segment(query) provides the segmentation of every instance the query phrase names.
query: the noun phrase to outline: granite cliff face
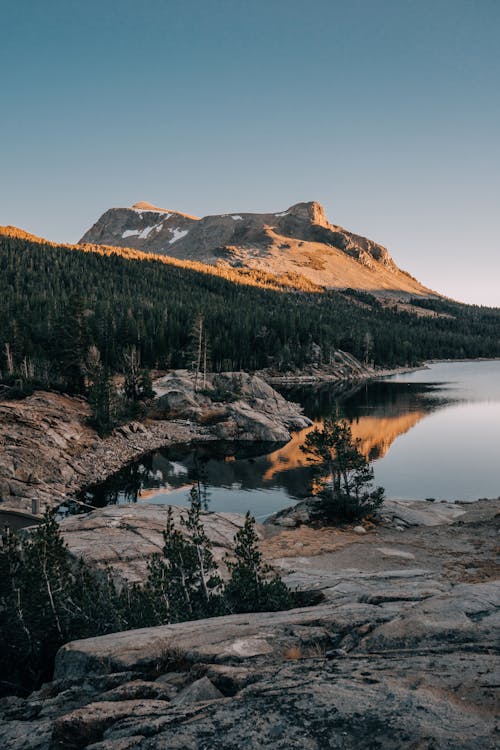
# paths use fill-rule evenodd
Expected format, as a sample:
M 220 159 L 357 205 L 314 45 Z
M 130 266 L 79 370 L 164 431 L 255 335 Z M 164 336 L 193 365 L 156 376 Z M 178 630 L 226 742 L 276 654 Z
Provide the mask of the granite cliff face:
M 141 202 L 130 208 L 111 208 L 85 233 L 80 242 L 134 248 L 147 252 L 162 254 L 185 260 L 195 260 L 210 264 L 261 269 L 274 274 L 294 273 L 299 274 L 316 284 L 329 288 L 356 288 L 387 296 L 428 296 L 434 293 L 397 267 L 386 248 L 366 238 L 348 231 L 328 221 L 323 207 L 317 202 L 299 203 L 282 212 L 265 214 L 246 213 L 217 215 L 198 218 L 187 214 L 160 208 Z

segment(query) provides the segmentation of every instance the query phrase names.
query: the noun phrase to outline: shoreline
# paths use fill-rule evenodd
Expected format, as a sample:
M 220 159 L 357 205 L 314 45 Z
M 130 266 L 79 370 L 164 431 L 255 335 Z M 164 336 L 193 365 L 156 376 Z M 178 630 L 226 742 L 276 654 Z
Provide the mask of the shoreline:
M 229 442 L 285 444 L 291 438 L 291 431 L 310 424 L 297 404 L 287 401 L 263 381 L 243 374 L 244 390 L 239 400 L 220 403 L 209 399 L 206 395 L 193 393 L 189 375 L 177 372 L 166 385 L 163 378 L 163 388 L 148 417 L 117 426 L 109 436 L 102 438 L 88 425 L 89 405 L 84 399 L 51 392 L 38 391 L 25 399 L 0 402 L 0 444 L 3 448 L 0 464 L 0 511 L 28 513 L 32 516 L 41 516 L 46 509 L 56 507 L 76 498 L 86 488 L 103 482 L 133 462 L 154 451 L 178 445 L 224 440 Z M 165 409 L 160 418 L 154 418 L 154 411 Z M 176 418 L 162 418 L 172 411 L 177 413 Z M 168 403 L 168 385 L 171 389 L 172 405 Z
M 127 466 L 153 451 L 178 445 L 189 445 L 195 442 L 212 442 L 219 439 L 213 427 L 189 419 L 136 421 L 116 428 L 112 434 L 102 439 L 85 424 L 89 405 L 83 400 L 45 392 L 37 392 L 26 400 L 0 402 L 0 443 L 3 447 L 4 473 L 0 473 L 0 510 L 41 515 L 44 509 L 67 502 L 87 487 L 102 483 Z M 465 362 L 500 361 L 499 357 L 457 360 L 430 360 L 417 367 L 367 372 L 363 377 L 339 379 L 330 373 L 320 380 L 321 373 L 279 377 L 280 385 L 318 387 L 331 383 L 339 387 L 339 396 L 348 395 L 349 389 L 356 389 L 371 381 L 420 370 L 438 362 Z M 9 450 L 16 464 L 10 474 L 5 462 L 10 460 Z M 436 502 L 454 502 L 475 503 L 479 498 L 468 500 L 440 500 Z M 40 462 L 39 443 L 44 439 L 44 460 Z M 275 378 L 266 377 L 266 382 L 276 382 Z M 53 435 L 53 444 L 47 441 Z M 235 435 L 230 442 L 238 440 Z
M 434 359 L 426 360 L 426 364 L 452 363 L 457 363 L 492 362 L 500 362 L 500 357 L 478 357 L 476 358 L 466 358 L 450 359 L 452 358 L 444 359 Z
M 403 366 L 378 370 L 370 368 L 358 376 L 340 378 L 336 375 L 320 370 L 310 374 L 271 375 L 262 370 L 256 373 L 267 382 L 272 385 L 292 386 L 297 385 L 321 385 L 329 383 L 350 386 L 358 386 L 370 381 L 402 374 L 411 373 L 427 369 L 432 365 L 443 363 L 451 363 L 500 362 L 500 357 L 479 357 L 475 358 L 453 358 L 429 359 L 416 366 Z
M 427 369 L 427 365 L 433 363 L 429 361 L 420 365 L 409 367 L 402 367 L 377 371 L 373 370 L 357 377 L 345 378 L 340 379 L 334 375 L 320 372 L 309 375 L 295 375 L 271 376 L 259 373 L 259 376 L 266 380 L 266 382 L 273 386 L 301 386 L 316 385 L 321 386 L 329 383 L 341 387 L 356 387 L 372 381 L 397 375 L 415 372 L 420 370 Z

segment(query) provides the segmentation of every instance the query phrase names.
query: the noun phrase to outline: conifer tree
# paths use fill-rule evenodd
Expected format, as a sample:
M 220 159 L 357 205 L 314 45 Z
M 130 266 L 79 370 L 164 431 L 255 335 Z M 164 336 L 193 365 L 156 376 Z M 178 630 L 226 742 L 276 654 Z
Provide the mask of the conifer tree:
M 83 298 L 77 294 L 73 294 L 66 307 L 62 312 L 56 326 L 57 332 L 55 351 L 59 353 L 60 365 L 68 390 L 72 393 L 83 393 L 85 389 L 85 355 L 89 342 L 88 331 L 86 321 Z
M 197 390 L 198 386 L 198 382 L 202 365 L 202 364 L 204 329 L 204 316 L 200 313 L 196 318 L 191 333 L 193 353 L 192 367 L 195 373 L 195 378 L 194 389 Z
M 52 658 L 59 646 L 75 633 L 74 617 L 80 610 L 78 603 L 81 591 L 80 586 L 76 587 L 70 561 L 54 515 L 47 511 L 42 522 L 29 536 L 21 540 L 9 532 L 4 539 L 0 557 L 0 610 L 4 651 L 2 657 L 3 673 L 11 675 L 14 682 L 35 683 L 46 675 Z
M 54 658 L 59 647 L 67 641 L 116 631 L 213 616 L 221 613 L 274 610 L 293 606 L 289 591 L 277 576 L 272 576 L 269 567 L 263 563 L 255 530 L 255 521 L 248 513 L 244 525 L 235 538 L 235 558 L 229 562 L 230 580 L 223 585 L 212 551 L 212 546 L 203 526 L 199 493 L 196 487 L 191 492 L 190 507 L 182 518 L 180 528 L 175 528 L 172 509 L 168 508 L 163 554 L 154 556 L 149 565 L 145 585 L 121 583 L 119 588 L 114 584 L 112 568 L 94 573 L 85 562 L 71 559 L 53 514 L 47 513 L 42 524 L 27 535 L 6 534 L 0 547 L 0 625 L 2 636 L 0 655 L 0 695 L 32 689 L 50 676 Z
M 150 563 L 146 592 L 152 612 L 164 622 L 172 622 L 209 616 L 219 610 L 221 605 L 220 590 L 222 582 L 212 551 L 212 546 L 201 521 L 201 497 L 197 487 L 193 487 L 190 493 L 190 506 L 180 522 L 182 529 L 176 528 L 173 518 L 172 508 L 168 507 L 166 528 L 163 535 L 164 539 L 163 555 L 154 557 Z
M 140 354 L 136 347 L 133 346 L 124 353 L 124 393 L 126 398 L 134 402 L 139 401 L 141 397 L 141 377 Z
M 339 519 L 352 520 L 374 512 L 384 501 L 384 491 L 382 487 L 372 488 L 374 473 L 367 460 L 360 450 L 360 439 L 353 440 L 350 426 L 345 419 L 325 419 L 322 428 L 316 428 L 307 435 L 301 450 L 310 456 L 315 465 L 318 477 L 319 497 L 323 500 L 322 509 L 328 519 Z
M 88 383 L 88 396 L 91 412 L 90 423 L 101 436 L 108 434 L 116 424 L 118 408 L 118 398 L 108 368 L 102 363 L 99 350 L 95 346 L 91 346 L 88 352 L 85 366 Z
M 196 318 L 190 336 L 190 346 L 192 357 L 191 366 L 195 374 L 195 381 L 194 385 L 195 391 L 198 390 L 200 380 L 202 377 L 203 388 L 206 388 L 207 382 L 207 373 L 210 356 L 210 349 L 204 316 L 201 312 Z
M 272 575 L 270 566 L 264 563 L 258 545 L 258 539 L 255 527 L 255 518 L 247 511 L 244 524 L 235 536 L 234 560 L 228 559 L 228 568 L 230 572 L 230 578 L 224 589 L 226 604 L 231 612 L 272 611 L 289 608 L 293 605 L 289 590 L 278 575 Z

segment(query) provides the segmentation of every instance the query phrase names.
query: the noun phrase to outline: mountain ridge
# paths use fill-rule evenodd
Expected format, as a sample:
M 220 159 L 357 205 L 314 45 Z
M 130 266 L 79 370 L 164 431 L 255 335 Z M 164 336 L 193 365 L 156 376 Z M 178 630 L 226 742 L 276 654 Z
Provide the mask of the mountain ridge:
M 378 296 L 407 298 L 412 296 L 435 297 L 441 296 L 398 267 L 385 246 L 329 222 L 323 206 L 316 201 L 298 203 L 281 212 L 269 213 L 235 213 L 210 215 L 200 218 L 181 212 L 157 207 L 152 204 L 140 201 L 129 208 L 121 207 L 108 209 L 82 237 L 80 243 L 101 244 L 111 246 L 127 246 L 146 252 L 213 265 L 264 270 L 273 274 L 298 273 L 316 285 L 331 289 L 355 288 Z

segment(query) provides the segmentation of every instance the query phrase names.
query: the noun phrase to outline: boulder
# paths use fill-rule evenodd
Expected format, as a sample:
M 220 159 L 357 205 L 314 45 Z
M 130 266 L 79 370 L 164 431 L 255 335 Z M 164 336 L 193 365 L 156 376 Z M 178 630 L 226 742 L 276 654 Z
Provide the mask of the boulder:
M 439 646 L 446 648 L 470 648 L 477 644 L 494 643 L 500 629 L 500 581 L 492 581 L 479 584 L 462 584 L 455 587 L 452 592 L 431 597 L 407 610 L 398 617 L 377 627 L 362 641 L 360 648 L 364 651 L 373 652 L 428 648 Z
M 308 524 L 314 521 L 320 501 L 318 498 L 308 498 L 305 500 L 297 503 L 296 505 L 285 508 L 267 517 L 264 522 L 265 525 L 272 526 L 272 525 L 293 528 L 304 524 Z
M 466 512 L 464 508 L 454 503 L 446 502 L 431 502 L 396 500 L 386 500 L 379 511 L 380 518 L 387 523 L 391 523 L 396 526 L 406 527 L 411 526 L 435 526 L 452 523 Z
M 56 657 L 55 678 L 60 679 L 72 679 L 100 673 L 104 662 L 111 671 L 133 670 L 146 672 L 153 667 L 157 668 L 160 654 L 163 661 L 168 662 L 172 655 L 182 654 L 184 659 L 191 663 L 210 662 L 234 664 L 261 657 L 272 659 L 301 639 L 293 636 L 293 629 L 298 627 L 322 626 L 334 635 L 332 640 L 340 640 L 340 635 L 367 622 L 379 623 L 390 619 L 391 615 L 372 605 L 354 603 L 301 608 L 283 612 L 259 613 L 244 615 L 228 615 L 215 618 L 122 632 L 71 642 L 60 649 Z
M 204 421 L 210 420 L 215 423 L 214 432 L 219 439 L 255 440 L 262 442 L 287 442 L 290 438 L 290 430 L 299 430 L 310 425 L 311 421 L 302 414 L 302 408 L 297 404 L 289 402 L 261 378 L 244 372 L 207 374 L 205 378 L 203 388 L 199 385 L 196 391 L 194 375 L 186 370 L 177 370 L 154 382 L 159 405 L 177 416 Z
M 137 719 L 163 715 L 168 706 L 167 702 L 155 700 L 124 700 L 122 701 L 104 701 L 88 704 L 83 708 L 75 710 L 61 717 L 54 722 L 50 748 L 54 750 L 82 750 L 102 738 L 106 728 L 122 719 L 132 715 Z

